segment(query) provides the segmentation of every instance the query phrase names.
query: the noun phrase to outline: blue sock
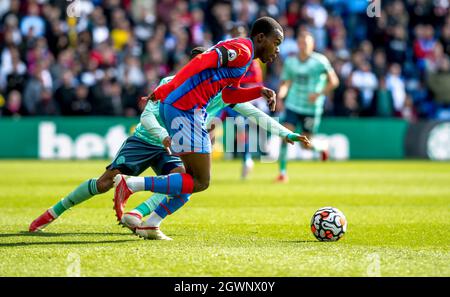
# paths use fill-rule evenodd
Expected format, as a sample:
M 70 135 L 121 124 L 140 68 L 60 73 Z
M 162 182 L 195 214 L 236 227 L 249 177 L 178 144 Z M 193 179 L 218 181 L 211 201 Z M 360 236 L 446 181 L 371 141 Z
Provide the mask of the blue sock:
M 186 203 L 189 201 L 191 195 L 189 194 L 182 194 L 175 197 L 172 196 L 171 199 L 163 199 L 154 211 L 162 218 L 164 218 L 168 215 L 172 214 L 173 213 L 179 209 Z
M 163 194 L 167 194 L 172 196 L 176 196 L 182 194 L 191 194 L 193 191 L 193 179 L 191 175 L 184 173 L 175 173 L 167 175 L 161 176 L 145 177 L 145 190 Z

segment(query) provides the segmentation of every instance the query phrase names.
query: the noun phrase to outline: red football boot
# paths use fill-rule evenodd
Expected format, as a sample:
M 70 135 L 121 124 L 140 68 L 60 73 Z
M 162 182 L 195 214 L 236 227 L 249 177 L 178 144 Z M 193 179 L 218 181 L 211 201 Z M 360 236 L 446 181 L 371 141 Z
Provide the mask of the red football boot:
M 126 180 L 127 176 L 119 174 L 115 176 L 114 181 L 115 190 L 114 199 L 114 207 L 118 221 L 120 222 L 122 218 L 125 206 L 126 203 L 129 197 L 133 193 L 128 187 L 126 183 Z
M 45 212 L 31 223 L 29 227 L 29 232 L 36 232 L 41 231 L 52 222 L 57 218 L 57 217 L 53 215 L 50 211 L 51 210 L 46 210 Z

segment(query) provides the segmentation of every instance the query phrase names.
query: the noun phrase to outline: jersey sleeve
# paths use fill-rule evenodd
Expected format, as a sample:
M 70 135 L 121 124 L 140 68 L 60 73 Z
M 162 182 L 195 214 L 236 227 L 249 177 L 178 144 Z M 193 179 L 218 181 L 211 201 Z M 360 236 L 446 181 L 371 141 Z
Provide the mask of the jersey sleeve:
M 292 133 L 289 129 L 286 128 L 278 122 L 250 103 L 245 103 L 237 104 L 232 108 L 242 115 L 246 117 L 252 122 L 256 124 L 267 131 L 271 132 L 272 134 L 277 135 L 283 138 Z
M 261 97 L 262 86 L 258 86 L 251 88 L 243 88 L 236 86 L 230 86 L 232 87 L 227 87 L 223 89 L 222 93 L 223 101 L 228 104 L 233 104 L 247 102 Z
M 218 54 L 220 63 L 219 67 L 246 67 L 251 61 L 253 56 L 251 50 L 247 44 L 246 45 L 245 39 L 236 39 L 228 41 L 218 44 L 215 50 Z
M 149 101 L 146 106 L 145 110 L 144 111 L 141 115 L 140 120 L 141 123 L 148 132 L 153 136 L 157 138 L 162 142 L 168 135 L 169 137 L 167 130 L 160 125 L 155 115 L 159 113 L 159 103 L 157 103 Z
M 325 73 L 327 73 L 333 70 L 332 66 L 328 59 L 324 55 L 320 55 L 318 59 L 323 68 Z

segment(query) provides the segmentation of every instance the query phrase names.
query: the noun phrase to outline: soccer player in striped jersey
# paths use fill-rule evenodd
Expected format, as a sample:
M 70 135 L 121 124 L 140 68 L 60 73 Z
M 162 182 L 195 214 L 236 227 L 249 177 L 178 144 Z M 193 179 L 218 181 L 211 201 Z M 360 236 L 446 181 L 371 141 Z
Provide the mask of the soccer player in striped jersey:
M 282 120 L 284 126 L 293 131 L 296 131 L 296 126 L 300 126 L 301 133 L 310 138 L 317 132 L 323 112 L 323 108 L 326 97 L 339 85 L 339 80 L 328 59 L 323 55 L 314 51 L 314 38 L 308 31 L 300 31 L 297 38 L 299 49 L 299 55 L 287 58 L 284 63 L 281 79 L 282 81 L 279 89 L 278 96 L 280 100 L 278 108 L 285 107 L 284 116 Z M 286 142 L 282 142 L 279 156 L 280 173 L 276 181 L 283 182 L 287 182 L 287 149 Z M 313 149 L 315 154 L 320 154 L 323 161 L 329 157 L 327 151 L 318 149 L 313 146 L 306 147 L 306 149 Z
M 187 173 L 178 173 L 166 175 L 143 177 L 127 177 L 119 174 L 115 178 L 115 192 L 114 199 L 116 207 L 124 204 L 130 195 L 138 191 L 150 191 L 176 197 L 206 190 L 209 186 L 211 161 L 211 144 L 206 127 L 206 107 L 211 99 L 221 92 L 225 103 L 233 104 L 247 102 L 260 97 L 266 98 L 271 109 L 275 108 L 276 100 L 275 91 L 261 86 L 250 88 L 240 88 L 240 81 L 246 72 L 253 59 L 258 58 L 264 63 L 271 62 L 276 58 L 279 52 L 279 46 L 284 38 L 282 28 L 275 20 L 269 17 L 264 17 L 255 21 L 250 32 L 250 38 L 238 38 L 220 42 L 209 50 L 195 58 L 180 70 L 170 82 L 157 88 L 147 99 L 154 101 L 160 101 L 160 114 L 171 138 L 171 147 L 174 153 L 181 157 Z M 136 228 L 136 233 L 144 237 L 156 227 L 158 220 L 150 220 Z M 308 139 L 302 136 L 300 142 L 309 143 Z

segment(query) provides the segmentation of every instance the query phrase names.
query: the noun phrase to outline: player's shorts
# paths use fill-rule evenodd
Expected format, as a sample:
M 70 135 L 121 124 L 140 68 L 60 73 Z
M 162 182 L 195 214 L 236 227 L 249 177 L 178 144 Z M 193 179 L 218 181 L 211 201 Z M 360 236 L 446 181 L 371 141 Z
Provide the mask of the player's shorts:
M 186 153 L 211 153 L 211 143 L 209 135 L 206 128 L 206 119 L 207 115 L 204 109 L 189 110 L 187 111 L 180 110 L 168 104 L 161 103 L 159 108 L 160 116 L 172 140 L 171 148 L 173 153 L 180 155 Z
M 320 119 L 321 119 L 320 115 L 311 115 L 298 113 L 286 108 L 284 114 L 282 118 L 282 123 L 288 123 L 296 127 L 300 127 L 302 133 L 307 132 L 305 133 L 316 134 L 320 125 Z
M 150 167 L 152 168 L 157 175 L 166 175 L 170 173 L 170 171 L 177 167 L 184 166 L 180 158 L 173 155 L 169 155 L 165 148 L 158 146 L 152 145 L 145 141 L 135 136 L 130 136 L 124 143 L 116 155 L 111 164 L 106 167 L 107 170 L 119 169 L 121 173 L 128 175 L 137 176 Z

